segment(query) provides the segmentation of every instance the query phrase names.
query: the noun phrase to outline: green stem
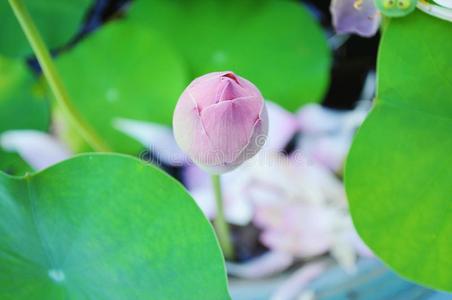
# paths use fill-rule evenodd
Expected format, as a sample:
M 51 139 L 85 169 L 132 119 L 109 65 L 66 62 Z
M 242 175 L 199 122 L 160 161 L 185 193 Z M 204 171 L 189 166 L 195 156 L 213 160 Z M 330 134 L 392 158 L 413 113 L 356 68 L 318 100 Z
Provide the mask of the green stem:
M 26 36 L 36 56 L 43 71 L 45 77 L 58 103 L 72 124 L 84 139 L 94 150 L 107 152 L 110 151 L 109 147 L 98 137 L 94 131 L 84 120 L 72 103 L 53 62 L 50 54 L 33 21 L 30 15 L 21 0 L 9 0 L 10 5 Z
M 231 239 L 230 231 L 229 226 L 225 219 L 223 202 L 221 184 L 219 175 L 211 175 L 215 195 L 216 203 L 216 207 L 217 211 L 215 221 L 214 219 L 214 224 L 219 242 L 224 254 L 225 258 L 229 260 L 234 257 L 234 251 Z

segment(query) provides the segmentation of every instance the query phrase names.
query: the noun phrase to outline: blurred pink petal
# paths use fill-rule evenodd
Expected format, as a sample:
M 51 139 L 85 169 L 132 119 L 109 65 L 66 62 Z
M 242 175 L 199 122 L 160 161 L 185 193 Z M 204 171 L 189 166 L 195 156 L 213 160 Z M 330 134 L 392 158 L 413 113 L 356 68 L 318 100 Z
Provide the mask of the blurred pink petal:
M 214 219 L 216 215 L 216 211 L 215 200 L 213 193 L 213 189 L 206 187 L 201 187 L 199 188 L 193 188 L 193 189 L 189 191 L 191 195 L 199 207 L 203 212 L 205 215 L 209 220 L 213 220 Z
M 343 184 L 327 167 L 316 162 L 307 162 L 303 158 L 303 156 L 299 157 L 299 153 L 297 150 L 290 158 L 293 167 L 299 175 L 298 179 L 303 188 L 305 193 L 309 193 L 304 201 L 310 203 L 314 203 L 326 205 L 331 205 L 335 207 L 346 207 L 347 203 L 345 191 Z
M 331 264 L 329 260 L 321 260 L 306 264 L 292 274 L 278 289 L 271 298 L 271 300 L 290 300 L 295 299 L 301 292 L 305 286 L 309 284 L 313 280 L 326 271 Z
M 328 251 L 332 243 L 332 236 L 333 234 L 331 222 L 333 221 L 333 216 L 331 211 L 319 205 L 313 205 L 301 203 L 286 203 L 280 206 L 258 207 L 254 221 L 256 225 L 264 229 L 261 238 L 262 243 L 273 250 L 285 252 L 297 257 L 305 258 L 323 254 Z
M 237 225 L 245 225 L 249 223 L 253 215 L 252 203 L 243 195 L 242 178 L 242 173 L 237 170 L 221 175 L 223 190 L 225 213 L 226 220 L 230 223 Z M 210 175 L 195 165 L 192 164 L 183 169 L 182 174 L 182 180 L 198 205 L 209 219 L 213 219 L 216 215 L 216 209 L 215 202 Z
M 0 136 L 0 144 L 3 149 L 10 152 L 17 152 L 34 170 L 40 170 L 49 166 L 57 163 L 68 158 L 72 155 L 71 151 L 63 144 L 54 137 L 44 132 L 32 130 L 12 130 L 4 132 Z
M 297 114 L 297 116 L 300 128 L 301 131 L 306 134 L 315 134 L 338 131 L 345 116 L 344 112 L 334 110 L 325 108 L 318 104 L 309 104 L 302 107 Z
M 341 34 L 354 33 L 366 37 L 370 37 L 376 34 L 378 30 L 381 18 L 377 8 L 374 4 L 374 0 L 363 0 L 359 1 L 355 0 L 332 0 L 330 6 L 330 10 L 333 20 L 333 25 L 335 28 L 337 33 Z
M 290 112 L 286 110 L 277 104 L 270 101 L 266 101 L 268 111 L 269 123 L 269 128 L 268 137 L 263 149 L 273 151 L 281 151 L 287 145 L 298 130 L 298 123 L 296 117 Z
M 352 135 L 342 135 L 336 134 L 338 135 L 312 136 L 303 136 L 298 145 L 301 152 L 312 160 L 338 173 L 342 168 L 352 141 Z
M 258 257 L 244 263 L 237 263 L 227 262 L 227 266 L 228 274 L 241 278 L 254 279 L 266 277 L 283 271 L 289 267 L 293 263 L 294 259 L 291 255 L 281 252 L 270 251 Z
M 210 186 L 211 185 L 210 176 L 204 171 L 200 169 L 200 168 L 193 164 L 189 164 L 183 169 L 181 174 L 182 180 L 182 181 L 189 191 L 198 188 L 205 188 Z
M 169 127 L 153 123 L 128 119 L 118 118 L 113 121 L 113 126 L 118 130 L 135 139 L 148 148 L 154 151 L 158 158 L 165 163 L 171 165 L 182 165 L 188 162 L 188 158 L 187 157 L 178 146 L 174 138 L 172 131 Z
M 302 136 L 298 143 L 298 149 L 307 160 L 316 162 L 327 167 L 335 172 L 339 172 L 341 170 L 356 130 L 361 124 L 367 115 L 368 107 L 364 105 L 359 106 L 351 111 L 340 111 L 324 108 L 317 104 L 312 104 L 306 106 L 299 111 L 298 116 Z
M 258 136 L 267 137 L 267 112 L 262 104 L 261 97 L 256 96 L 220 102 L 204 109 L 201 114 L 201 121 L 208 135 L 209 147 L 202 145 L 202 141 L 192 146 L 201 157 L 194 155 L 193 159 L 203 164 L 219 166 L 223 164 L 229 165 L 234 168 L 253 156 L 260 150 L 264 143 L 259 144 Z M 210 157 L 204 153 L 210 152 L 215 155 Z M 246 154 L 247 157 L 241 158 L 242 154 Z M 263 106 L 264 111 L 261 110 Z

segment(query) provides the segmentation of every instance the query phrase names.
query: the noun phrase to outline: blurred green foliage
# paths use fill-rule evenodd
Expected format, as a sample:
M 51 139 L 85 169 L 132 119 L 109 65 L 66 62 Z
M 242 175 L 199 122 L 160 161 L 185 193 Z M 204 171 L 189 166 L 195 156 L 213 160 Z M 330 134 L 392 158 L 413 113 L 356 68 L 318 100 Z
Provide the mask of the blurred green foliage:
M 115 118 L 128 118 L 170 125 L 175 104 L 184 87 L 196 76 L 213 71 L 230 69 L 251 80 L 261 89 L 265 97 L 281 104 L 294 111 L 304 103 L 320 100 L 327 86 L 330 61 L 330 54 L 324 34 L 309 12 L 297 1 L 165 1 L 133 1 L 130 10 L 125 12 L 125 20 L 114 20 L 84 37 L 81 41 L 59 53 L 57 64 L 74 105 L 97 132 L 115 151 L 136 154 L 142 149 L 141 145 L 113 128 Z M 63 46 L 74 37 L 91 2 L 87 0 L 79 0 L 74 2 L 42 1 L 24 1 L 50 49 Z M 1 12 L 4 17 L 1 21 L 0 53 L 16 56 L 32 53 L 6 1 L 0 4 Z M 76 151 L 90 150 L 66 123 L 60 132 L 65 132 L 66 142 Z M 19 109 L 25 107 L 19 91 L 9 96 Z M 9 119 L 0 120 L 0 127 L 20 128 L 24 126 L 9 125 Z M 4 108 L 3 112 L 10 116 L 16 115 L 10 108 Z M 54 110 L 54 116 L 58 116 L 58 110 Z M 38 129 L 33 126 L 25 126 L 32 129 Z
M 50 115 L 48 102 L 45 97 L 43 83 L 37 82 L 35 78 L 22 60 L 8 59 L 0 56 L 0 134 L 8 130 L 19 129 L 32 129 L 46 131 L 49 125 Z M 7 153 L 0 149 L 0 169 L 12 174 L 22 174 L 29 169 L 28 165 L 20 159 L 18 155 L 13 153 Z
M 93 4 L 92 0 L 72 0 L 68 1 L 54 0 L 24 0 L 25 3 L 37 25 L 45 42 L 51 49 L 62 46 L 68 42 L 77 33 L 88 8 Z M 0 55 L 6 55 L 12 57 L 22 57 L 33 54 L 32 50 L 21 29 L 9 5 L 8 1 L 4 0 L 0 2 Z
M 354 222 L 361 236 L 377 255 L 398 272 L 410 279 L 434 288 L 452 291 L 452 208 L 450 198 L 452 194 L 452 162 L 451 158 L 452 140 L 452 103 L 451 99 L 452 91 L 452 24 L 419 12 L 401 19 L 391 19 L 384 33 L 378 60 L 378 93 L 375 107 L 355 138 L 347 163 L 346 172 L 346 186 Z
M 68 2 L 28 0 L 25 3 L 50 49 L 60 48 L 56 62 L 74 105 L 97 132 L 117 152 L 136 154 L 143 148 L 137 142 L 112 127 L 116 118 L 127 118 L 170 125 L 174 107 L 184 87 L 196 76 L 213 71 L 230 69 L 254 82 L 262 91 L 265 97 L 279 103 L 288 109 L 295 110 L 306 102 L 319 101 L 324 93 L 328 83 L 330 62 L 330 53 L 324 33 L 313 17 L 301 4 L 294 1 L 258 1 L 254 0 L 238 1 L 159 1 L 134 1 L 122 20 L 113 20 L 99 28 L 68 48 L 66 43 L 74 38 L 92 1 L 82 0 Z M 12 56 L 22 56 L 32 53 L 19 26 L 5 0 L 0 6 L 1 25 L 0 52 Z M 53 116 L 58 118 L 59 131 L 64 133 L 63 137 L 75 152 L 90 150 L 63 119 L 55 106 Z M 39 129 L 33 126 L 11 126 L 8 119 L 0 120 L 0 127 Z M 20 108 L 26 104 L 17 100 L 22 95 L 10 93 L 10 97 Z M 13 116 L 12 106 L 2 110 L 6 115 Z
M 249 0 L 245 1 L 181 0 L 172 1 L 158 0 L 138 0 L 132 3 L 128 18 L 164 34 L 184 56 L 188 63 L 193 76 L 199 76 L 206 73 L 216 71 L 231 70 L 255 83 L 263 93 L 265 98 L 273 100 L 289 110 L 295 110 L 305 103 L 321 101 L 329 82 L 330 54 L 325 34 L 312 16 L 303 5 L 295 1 L 263 1 Z
M 45 97 L 45 89 L 41 83 L 35 80 L 36 78 L 27 67 L 24 61 L 12 60 L 0 57 L 0 132 L 12 129 L 28 129 L 47 130 L 49 123 L 49 107 L 48 102 Z
M 116 151 L 137 154 L 143 146 L 112 127 L 115 118 L 127 118 L 160 123 L 170 125 L 175 105 L 187 82 L 188 77 L 184 63 L 180 57 L 158 34 L 126 21 L 117 21 L 106 25 L 83 40 L 75 47 L 57 59 L 57 64 L 72 101 L 83 116 L 106 142 Z

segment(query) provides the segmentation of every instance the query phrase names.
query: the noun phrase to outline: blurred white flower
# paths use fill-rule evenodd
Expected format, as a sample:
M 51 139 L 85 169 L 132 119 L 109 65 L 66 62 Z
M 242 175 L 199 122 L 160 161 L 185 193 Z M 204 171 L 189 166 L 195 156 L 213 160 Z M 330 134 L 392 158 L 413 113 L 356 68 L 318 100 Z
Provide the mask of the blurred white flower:
M 278 151 L 282 151 L 298 130 L 298 123 L 295 116 L 274 103 L 267 101 L 267 105 L 269 121 L 269 132 L 266 143 L 262 150 L 254 157 L 247 161 L 239 168 L 224 174 L 221 177 L 225 210 L 225 216 L 228 222 L 237 225 L 245 225 L 250 223 L 254 214 L 254 205 L 252 199 L 257 197 L 261 201 L 267 197 L 271 197 L 276 196 L 266 189 L 271 187 L 259 185 L 261 179 L 265 182 L 271 181 L 284 186 L 285 190 L 295 189 L 298 183 L 286 180 L 292 176 L 278 173 L 279 172 L 285 173 L 287 170 L 280 164 L 291 164 L 284 156 L 276 154 Z M 204 172 L 194 165 L 192 163 L 182 171 L 182 179 L 196 201 L 208 218 L 213 219 L 215 216 L 215 201 L 212 187 L 209 175 Z
M 279 151 L 283 149 L 292 138 L 298 130 L 299 125 L 296 117 L 291 113 L 275 103 L 270 101 L 266 101 L 267 108 L 269 121 L 269 130 L 267 140 L 263 148 L 265 150 L 275 151 Z
M 12 130 L 4 132 L 0 135 L 0 145 L 5 151 L 18 153 L 34 170 L 38 170 L 42 169 L 66 159 L 70 157 L 73 153 L 66 146 L 53 136 L 44 132 L 33 130 Z
M 356 130 L 364 120 L 367 115 L 369 108 L 366 102 L 351 111 L 339 111 L 325 108 L 317 104 L 312 104 L 304 106 L 298 113 L 298 117 L 300 129 L 302 135 L 298 143 L 298 148 L 305 157 L 331 169 L 335 172 L 340 171 L 351 144 L 354 135 Z
M 135 139 L 143 145 L 154 152 L 159 160 L 167 164 L 172 165 L 182 165 L 188 162 L 188 158 L 179 147 L 176 142 L 171 128 L 159 124 L 136 120 L 122 118 L 118 118 L 113 121 L 113 127 L 125 134 Z

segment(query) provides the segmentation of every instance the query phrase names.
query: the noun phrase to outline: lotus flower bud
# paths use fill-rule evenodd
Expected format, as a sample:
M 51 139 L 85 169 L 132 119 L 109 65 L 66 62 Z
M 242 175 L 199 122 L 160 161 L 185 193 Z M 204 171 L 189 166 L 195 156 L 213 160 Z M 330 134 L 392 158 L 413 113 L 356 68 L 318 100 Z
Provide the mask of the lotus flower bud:
M 174 135 L 178 144 L 198 166 L 210 173 L 217 174 L 232 170 L 257 153 L 265 142 L 268 130 L 268 117 L 263 97 L 257 88 L 249 81 L 231 72 L 216 72 L 207 74 L 196 79 L 186 88 L 180 97 L 175 109 L 173 120 Z

